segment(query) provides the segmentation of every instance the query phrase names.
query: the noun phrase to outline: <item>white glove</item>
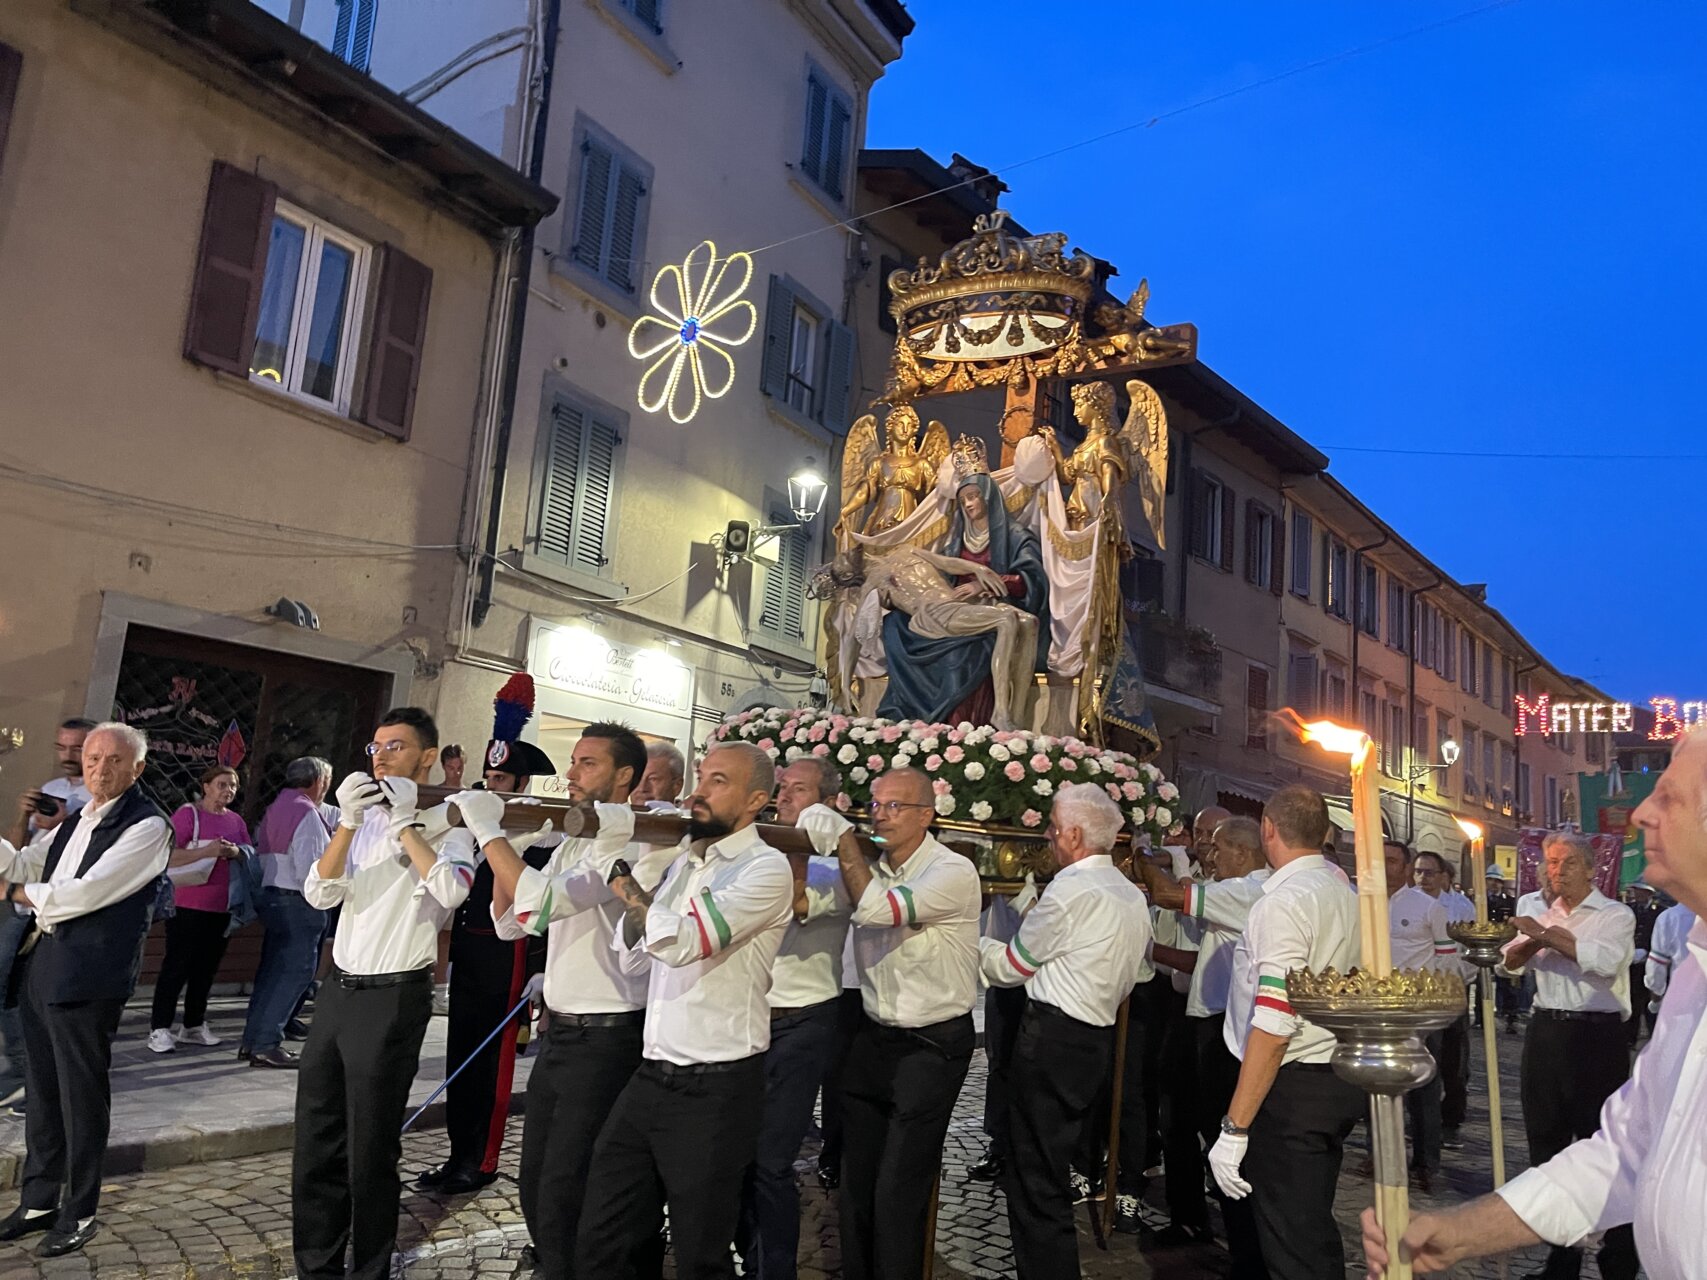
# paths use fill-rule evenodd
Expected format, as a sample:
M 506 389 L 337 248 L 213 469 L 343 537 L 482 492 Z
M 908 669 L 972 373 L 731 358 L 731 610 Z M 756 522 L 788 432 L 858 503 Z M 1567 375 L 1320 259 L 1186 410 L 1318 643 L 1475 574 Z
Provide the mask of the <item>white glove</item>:
M 1016 912 L 1023 917 L 1037 902 L 1039 898 L 1039 892 L 1036 885 L 1034 873 L 1028 871 L 1025 877 L 1023 889 L 1014 896 L 1011 905 Z
M 418 815 L 416 820 L 420 826 L 423 839 L 432 844 L 447 834 L 451 829 L 447 807 L 441 803 Z
M 816 803 L 802 810 L 797 818 L 797 826 L 809 835 L 816 853 L 821 856 L 834 856 L 841 836 L 852 828 L 852 823 L 837 811 L 822 803 Z
M 473 836 L 479 848 L 493 841 L 504 837 L 502 821 L 506 807 L 505 798 L 497 793 L 484 790 L 470 790 L 457 793 L 447 802 L 456 807 L 464 825 Z
M 598 821 L 598 832 L 594 838 L 599 849 L 606 852 L 619 851 L 633 840 L 635 812 L 628 804 L 599 802 L 593 805 Z
M 522 997 L 532 1001 L 537 1001 L 542 998 L 545 982 L 545 976 L 542 972 L 530 976 L 522 991 Z
M 382 802 L 385 796 L 378 783 L 366 773 L 354 772 L 346 777 L 338 787 L 335 794 L 339 805 L 339 825 L 352 830 L 359 830 L 365 820 L 367 810 Z
M 1208 1161 L 1212 1174 L 1224 1194 L 1231 1199 L 1242 1199 L 1251 1192 L 1251 1185 L 1240 1176 L 1239 1169 L 1248 1146 L 1248 1135 L 1233 1135 L 1222 1132 L 1208 1154 Z
M 393 838 L 399 838 L 408 827 L 417 825 L 419 818 L 417 807 L 418 793 L 416 785 L 411 779 L 400 777 L 387 777 L 377 782 L 383 796 L 390 806 L 389 832 Z

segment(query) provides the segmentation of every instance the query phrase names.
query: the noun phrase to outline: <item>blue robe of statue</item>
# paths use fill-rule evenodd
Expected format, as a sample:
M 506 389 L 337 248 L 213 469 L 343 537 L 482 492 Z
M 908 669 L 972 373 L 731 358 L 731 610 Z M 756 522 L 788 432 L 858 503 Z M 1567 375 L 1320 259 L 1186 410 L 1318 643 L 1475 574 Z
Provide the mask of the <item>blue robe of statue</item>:
M 994 633 L 936 639 L 920 638 L 909 629 L 907 615 L 893 609 L 884 617 L 883 636 L 889 683 L 878 709 L 879 717 L 943 722 L 988 679 L 995 645 Z M 1039 618 L 1036 671 L 1046 670 L 1050 639 L 1047 580 L 1039 542 L 1034 532 L 1010 520 L 1001 492 L 987 475 L 976 475 L 965 483 L 980 490 L 985 502 L 989 529 L 989 568 L 1001 576 L 1019 575 L 1024 585 L 1022 594 L 1006 602 Z M 956 502 L 949 536 L 941 554 L 958 557 L 964 555 L 964 515 Z

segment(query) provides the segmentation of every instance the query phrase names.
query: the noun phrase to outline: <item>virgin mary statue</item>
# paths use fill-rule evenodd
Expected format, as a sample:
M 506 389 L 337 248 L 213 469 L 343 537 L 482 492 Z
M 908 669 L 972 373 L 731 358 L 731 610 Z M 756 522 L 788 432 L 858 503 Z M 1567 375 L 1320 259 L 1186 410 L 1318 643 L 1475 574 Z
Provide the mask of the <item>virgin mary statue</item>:
M 964 439 L 958 443 L 949 462 L 954 490 L 953 516 L 942 555 L 987 567 L 999 578 L 1005 595 L 997 597 L 988 579 L 981 582 L 968 574 L 951 577 L 949 587 L 955 599 L 977 604 L 1004 604 L 1038 618 L 1034 671 L 1045 671 L 1049 651 L 1048 586 L 1039 539 L 1033 531 L 1011 520 L 999 488 L 990 477 L 982 446 Z M 877 714 L 887 718 L 982 725 L 991 723 L 996 701 L 991 673 L 997 635 L 986 629 L 973 634 L 924 636 L 914 629 L 910 615 L 893 608 L 883 621 L 884 651 L 890 678 Z

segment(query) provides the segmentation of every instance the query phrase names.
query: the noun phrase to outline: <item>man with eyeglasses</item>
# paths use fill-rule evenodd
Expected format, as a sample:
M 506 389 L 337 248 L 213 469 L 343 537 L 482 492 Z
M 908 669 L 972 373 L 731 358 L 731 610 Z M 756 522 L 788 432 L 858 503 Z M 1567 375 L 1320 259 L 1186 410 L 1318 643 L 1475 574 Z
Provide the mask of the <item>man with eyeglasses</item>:
M 1469 1009 L 1440 1033 L 1437 1056 L 1442 1088 L 1442 1149 L 1455 1150 L 1463 1148 L 1460 1129 L 1467 1115 L 1470 1056 Z M 1431 851 L 1416 853 L 1414 861 L 1417 888 L 1442 904 L 1448 926 L 1475 919 L 1475 905 L 1461 892 L 1451 889 L 1451 873 L 1444 856 Z M 1473 989 L 1481 972 L 1460 957 L 1456 963 L 1456 970 Z
M 1438 898 L 1411 884 L 1417 856 L 1407 843 L 1391 839 L 1384 841 L 1393 969 L 1457 971 L 1457 948 L 1447 932 L 1446 910 Z M 1411 1183 L 1421 1191 L 1431 1191 L 1440 1164 L 1442 1137 L 1442 1077 L 1438 1070 L 1430 1081 L 1405 1095 L 1413 1152 Z M 1439 1031 L 1426 1036 L 1426 1045 L 1438 1064 L 1442 1052 Z
M 390 1276 L 400 1192 L 401 1127 L 431 1010 L 432 978 L 439 934 L 468 893 L 475 875 L 475 845 L 467 830 L 449 828 L 443 805 L 423 814 L 417 809 L 417 787 L 427 780 L 438 753 L 438 731 L 432 717 L 418 707 L 399 707 L 385 713 L 368 748 L 373 774 L 351 773 L 337 789 L 338 829 L 304 881 L 303 896 L 315 908 L 344 907 L 334 943 L 334 970 L 318 996 L 316 1014 L 300 1063 L 292 1175 L 293 1241 L 297 1275 L 304 1280 L 351 1276 L 374 1280 Z
M 848 1280 L 905 1280 L 922 1272 L 932 1187 L 938 1174 L 949 1120 L 970 1062 L 975 1036 L 971 1012 L 978 988 L 980 880 L 972 862 L 948 849 L 928 833 L 934 817 L 934 790 L 923 771 L 897 769 L 879 776 L 872 787 L 872 825 L 883 855 L 871 863 L 851 836 L 844 835 L 836 846 L 841 872 L 851 902 L 855 961 L 859 971 L 865 1020 L 855 1035 L 843 1076 L 844 1145 L 840 1213 L 843 1271 Z

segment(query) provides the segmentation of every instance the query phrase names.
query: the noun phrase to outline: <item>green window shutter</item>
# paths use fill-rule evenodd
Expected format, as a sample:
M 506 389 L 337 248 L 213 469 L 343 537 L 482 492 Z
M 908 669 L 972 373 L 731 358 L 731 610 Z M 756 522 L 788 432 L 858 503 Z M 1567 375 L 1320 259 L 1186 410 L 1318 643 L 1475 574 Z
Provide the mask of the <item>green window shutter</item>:
M 613 545 L 618 454 L 622 442 L 615 425 L 589 414 L 575 404 L 559 400 L 553 404 L 542 477 L 541 496 L 535 543 L 538 555 L 590 574 L 604 575 Z
M 827 334 L 822 421 L 823 425 L 840 434 L 845 434 L 851 423 L 850 392 L 854 371 L 854 336 L 850 328 L 830 320 L 826 325 Z
M 628 292 L 634 291 L 640 265 L 636 260 L 637 230 L 642 200 L 646 193 L 646 187 L 641 174 L 626 165 L 618 165 L 618 170 L 604 273 L 611 283 Z
M 805 617 L 810 541 L 805 529 L 786 529 L 778 535 L 777 562 L 767 566 L 759 627 L 792 642 L 805 643 Z M 769 513 L 768 522 L 774 525 L 786 525 L 793 522 L 792 512 L 778 508 Z
M 616 463 L 620 439 L 614 424 L 588 416 L 583 434 L 570 565 L 592 574 L 602 574 L 609 564 L 614 531 L 612 527 L 615 502 Z
M 614 161 L 611 150 L 588 137 L 582 144 L 582 163 L 575 238 L 570 254 L 576 262 L 594 272 L 604 274 Z
M 844 198 L 844 186 L 851 121 L 851 112 L 846 100 L 835 94 L 830 100 L 827 139 L 824 152 L 822 185 L 827 192 L 838 199 Z
M 560 401 L 553 404 L 543 472 L 541 501 L 536 538 L 537 551 L 542 557 L 570 565 L 575 520 L 576 494 L 585 418 L 578 408 Z
M 794 294 L 782 277 L 771 275 L 765 322 L 765 346 L 762 355 L 762 389 L 765 394 L 780 400 L 786 400 L 788 387 L 788 367 L 794 307 Z
M 826 120 L 829 108 L 829 96 L 826 84 L 814 73 L 808 78 L 807 111 L 801 169 L 820 185 L 824 180 Z

